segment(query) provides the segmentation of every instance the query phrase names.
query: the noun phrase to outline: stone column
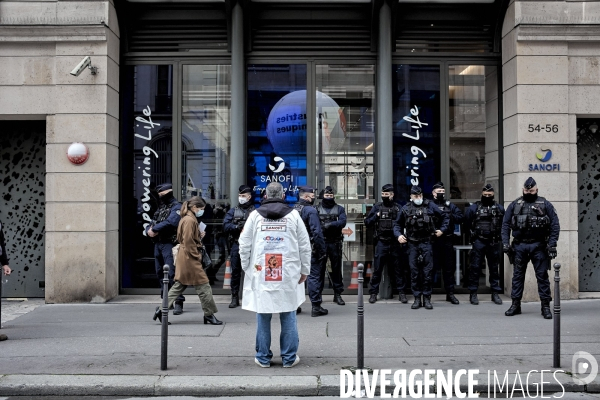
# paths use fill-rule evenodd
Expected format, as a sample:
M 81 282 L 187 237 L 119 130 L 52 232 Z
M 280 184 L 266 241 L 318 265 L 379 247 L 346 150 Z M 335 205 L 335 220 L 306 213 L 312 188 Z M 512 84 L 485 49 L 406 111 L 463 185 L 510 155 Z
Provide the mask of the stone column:
M 246 162 L 245 107 L 246 92 L 245 79 L 246 75 L 244 55 L 243 18 L 243 10 L 240 2 L 237 1 L 232 11 L 231 60 L 232 64 L 231 73 L 231 114 L 230 166 L 231 170 L 230 183 L 230 195 L 232 206 L 237 205 L 237 195 L 239 186 L 246 183 Z

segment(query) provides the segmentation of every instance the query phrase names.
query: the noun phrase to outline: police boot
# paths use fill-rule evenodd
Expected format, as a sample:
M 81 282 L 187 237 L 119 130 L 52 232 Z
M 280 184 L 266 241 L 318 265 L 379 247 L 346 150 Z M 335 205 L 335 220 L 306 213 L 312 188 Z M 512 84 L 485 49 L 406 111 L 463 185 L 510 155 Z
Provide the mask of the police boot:
M 474 305 L 478 305 L 479 303 L 478 297 L 476 292 L 471 292 L 470 295 L 470 303 Z
M 511 306 L 505 313 L 506 316 L 512 316 L 516 315 L 521 314 L 521 300 L 519 299 L 512 299 L 512 304 Z
M 491 298 L 492 301 L 496 304 L 501 305 L 503 302 L 501 298 L 499 297 L 498 293 L 492 293 Z
M 302 308 L 300 307 L 298 307 L 297 310 L 297 314 L 301 313 L 302 312 Z
M 399 293 L 399 301 L 403 303 L 407 303 L 408 301 L 406 295 L 403 293 Z
M 421 299 L 421 296 L 415 296 L 415 299 L 413 305 L 412 304 L 411 309 L 417 309 L 423 306 Z
M 319 305 L 314 305 L 312 306 L 311 317 L 315 317 L 327 315 L 328 314 L 328 310 L 323 308 Z
M 239 306 L 239 298 L 237 293 L 232 293 L 232 299 L 230 305 L 229 303 L 229 308 L 235 308 Z
M 451 302 L 451 303 L 456 305 L 459 304 L 459 300 L 457 299 L 453 293 L 448 293 L 446 297 L 446 301 Z
M 423 296 L 424 302 L 424 307 L 429 310 L 433 309 L 433 307 L 431 301 L 431 296 Z
M 369 303 L 374 304 L 377 300 L 377 294 L 371 294 L 369 299 Z
M 343 306 L 345 303 L 341 296 L 341 294 L 334 294 L 334 298 L 333 301 L 339 305 Z
M 173 315 L 181 315 L 183 312 L 183 302 L 175 302 L 174 305 Z
M 544 319 L 552 319 L 552 314 L 550 308 L 550 300 L 541 300 L 541 315 L 542 315 Z

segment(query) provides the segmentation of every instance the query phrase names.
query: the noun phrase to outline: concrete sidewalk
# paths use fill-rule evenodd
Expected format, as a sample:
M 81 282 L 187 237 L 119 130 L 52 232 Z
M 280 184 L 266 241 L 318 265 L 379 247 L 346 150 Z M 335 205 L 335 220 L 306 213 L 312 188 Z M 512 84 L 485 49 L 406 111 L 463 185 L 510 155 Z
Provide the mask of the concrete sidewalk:
M 278 343 L 279 323 L 274 317 L 272 350 L 275 355 L 271 368 L 264 369 L 254 365 L 255 314 L 239 309 L 227 309 L 228 297 L 218 298 L 220 326 L 203 325 L 201 308 L 196 297 L 188 296 L 183 316 L 170 316 L 168 371 L 160 371 L 160 324 L 151 319 L 157 300 L 155 296 L 122 296 L 107 304 L 40 305 L 29 312 L 3 324 L 2 332 L 10 337 L 0 345 L 0 395 L 179 395 L 202 396 L 265 395 L 311 396 L 340 394 L 340 368 L 356 365 L 356 297 L 346 296 L 347 305 L 342 307 L 327 302 L 330 315 L 311 319 L 307 303 L 298 318 L 301 364 L 291 369 L 282 369 Z M 480 369 L 478 390 L 486 392 L 488 371 L 495 371 L 502 377 L 508 370 L 510 383 L 520 374 L 526 387 L 525 376 L 530 370 L 552 370 L 552 321 L 541 318 L 539 303 L 524 303 L 522 315 L 509 318 L 503 315 L 510 302 L 500 306 L 483 300 L 479 306 L 469 305 L 464 294 L 458 307 L 443 301 L 444 296 L 434 296 L 434 310 L 411 310 L 410 305 L 391 300 L 365 305 L 365 365 L 375 369 L 407 370 L 420 369 Z M 600 361 L 600 300 L 562 301 L 562 371 L 544 391 L 561 390 L 558 381 L 569 391 L 600 392 L 600 377 L 585 387 L 574 383 L 570 375 L 573 354 L 578 351 L 589 352 Z M 10 307 L 18 311 L 18 304 L 4 301 L 3 312 Z M 533 374 L 528 385 L 532 388 L 542 378 Z M 480 300 L 489 299 L 489 295 L 481 295 Z

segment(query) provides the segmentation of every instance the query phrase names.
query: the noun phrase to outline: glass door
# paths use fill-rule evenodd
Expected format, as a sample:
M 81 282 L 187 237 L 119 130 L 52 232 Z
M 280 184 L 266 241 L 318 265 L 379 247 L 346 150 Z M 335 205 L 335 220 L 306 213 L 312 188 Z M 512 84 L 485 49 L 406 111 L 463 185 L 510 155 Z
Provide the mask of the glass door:
M 315 86 L 315 102 L 316 186 L 320 192 L 328 185 L 334 189 L 336 203 L 344 207 L 347 214 L 347 224 L 344 231 L 343 260 L 344 287 L 348 290 L 357 289 L 356 284 L 352 285 L 351 280 L 353 267 L 359 263 L 365 264 L 367 279 L 373 256 L 372 235 L 367 235 L 363 222 L 366 214 L 374 202 L 374 163 L 373 154 L 375 143 L 375 65 L 355 65 L 328 64 L 316 65 Z M 333 293 L 330 282 L 326 281 L 324 293 Z

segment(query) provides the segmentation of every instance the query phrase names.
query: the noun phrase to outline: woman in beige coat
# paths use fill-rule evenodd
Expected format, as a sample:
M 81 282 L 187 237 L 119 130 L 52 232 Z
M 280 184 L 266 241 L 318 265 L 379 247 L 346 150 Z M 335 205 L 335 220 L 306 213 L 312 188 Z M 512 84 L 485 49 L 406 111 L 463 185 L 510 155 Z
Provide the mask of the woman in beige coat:
M 174 282 L 168 294 L 168 305 L 170 309 L 178 296 L 183 293 L 187 286 L 193 285 L 200 299 L 204 314 L 204 324 L 222 325 L 222 321 L 218 320 L 214 315 L 217 311 L 208 278 L 201 263 L 202 257 L 199 249 L 203 247 L 201 239 L 205 234 L 200 232 L 197 218 L 202 216 L 206 205 L 205 201 L 196 195 L 183 203 L 181 210 L 181 219 L 177 232 L 177 239 L 180 245 L 175 262 L 176 266 Z M 156 316 L 161 319 L 160 308 L 156 308 Z

